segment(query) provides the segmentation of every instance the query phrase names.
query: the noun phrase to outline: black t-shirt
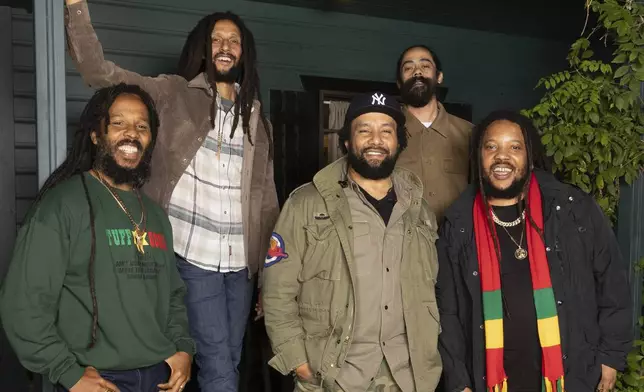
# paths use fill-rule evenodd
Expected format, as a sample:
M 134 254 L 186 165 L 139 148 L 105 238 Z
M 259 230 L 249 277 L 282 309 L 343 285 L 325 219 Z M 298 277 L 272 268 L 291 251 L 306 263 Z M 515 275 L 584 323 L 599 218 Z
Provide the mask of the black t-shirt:
M 384 222 L 385 226 L 387 225 L 392 213 L 394 207 L 397 201 L 397 197 L 395 191 L 393 187 L 389 189 L 388 193 L 382 199 L 378 200 L 373 197 L 366 191 L 363 188 L 359 187 L 365 197 L 369 202 L 377 211 L 380 215 Z
M 522 260 L 516 259 L 515 252 L 518 248 L 509 235 L 527 251 L 527 240 L 524 233 L 521 241 L 522 231 L 526 228 L 523 222 L 516 226 L 505 228 L 495 224 L 502 258 L 500 264 L 504 314 L 503 320 L 504 330 L 504 366 L 508 379 L 508 386 L 509 392 L 542 392 L 542 354 L 538 334 L 536 310 L 534 303 L 532 283 L 529 262 L 529 256 Z M 519 215 L 519 208 L 515 205 L 504 207 L 494 207 L 494 211 L 498 218 L 505 222 L 514 221 Z

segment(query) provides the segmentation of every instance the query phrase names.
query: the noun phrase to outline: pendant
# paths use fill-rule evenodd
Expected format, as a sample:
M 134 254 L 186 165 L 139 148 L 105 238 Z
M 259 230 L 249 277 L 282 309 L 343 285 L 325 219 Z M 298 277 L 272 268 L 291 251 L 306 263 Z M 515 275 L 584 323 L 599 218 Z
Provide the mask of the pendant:
M 528 255 L 528 254 L 527 250 L 526 250 L 521 247 L 519 247 L 515 252 L 514 254 L 516 259 L 520 260 L 524 260 Z
M 144 249 L 144 245 L 148 245 L 150 244 L 146 241 L 147 233 L 138 228 L 134 231 L 132 231 L 133 239 L 134 239 L 134 243 L 137 249 L 141 254 L 145 253 Z

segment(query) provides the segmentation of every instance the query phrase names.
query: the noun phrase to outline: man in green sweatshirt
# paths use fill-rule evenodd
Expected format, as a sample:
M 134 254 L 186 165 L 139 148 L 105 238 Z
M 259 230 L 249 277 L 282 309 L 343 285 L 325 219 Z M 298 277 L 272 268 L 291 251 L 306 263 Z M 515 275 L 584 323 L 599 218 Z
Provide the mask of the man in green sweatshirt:
M 0 314 L 4 329 L 22 364 L 31 371 L 45 375 L 61 391 L 80 392 L 99 391 L 144 392 L 161 390 L 175 392 L 181 391 L 189 379 L 194 343 L 189 336 L 186 311 L 183 300 L 185 289 L 175 265 L 171 227 L 165 212 L 139 190 L 150 175 L 150 162 L 159 124 L 157 113 L 151 97 L 138 86 L 122 84 L 99 90 L 86 106 L 69 155 L 63 164 L 47 179 L 18 236 L 8 274 L 0 290 Z

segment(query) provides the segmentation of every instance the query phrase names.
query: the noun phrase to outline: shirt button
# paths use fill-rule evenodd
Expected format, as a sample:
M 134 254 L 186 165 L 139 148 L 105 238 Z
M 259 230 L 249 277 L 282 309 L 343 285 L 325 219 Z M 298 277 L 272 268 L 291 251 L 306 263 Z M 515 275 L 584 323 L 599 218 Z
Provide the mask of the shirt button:
M 223 165 L 221 166 L 225 168 L 225 164 L 221 164 Z
M 384 307 L 385 310 L 388 310 L 388 306 L 386 304 Z
M 556 210 L 558 211 L 562 208 L 560 206 L 556 206 Z
M 347 336 L 345 337 L 345 341 L 347 341 L 348 342 L 350 338 L 351 337 Z
M 382 345 L 385 346 L 387 344 L 384 342 L 382 342 Z
M 389 268 L 386 268 L 386 272 L 389 272 L 390 271 Z
M 341 341 L 339 338 L 336 342 L 336 344 L 340 344 L 341 342 Z
M 172 180 L 170 181 L 171 185 L 174 185 L 176 183 L 174 182 L 176 181 Z
M 484 329 L 484 325 L 482 323 L 480 326 L 481 331 L 482 330 Z
M 433 197 L 437 194 L 435 192 L 431 191 L 430 193 L 429 191 L 429 196 Z
M 551 248 L 550 247 L 546 247 L 546 251 L 549 252 L 551 251 Z
M 478 276 L 478 272 L 476 271 L 474 271 L 473 274 L 473 276 Z
M 465 229 L 463 228 L 462 227 L 459 231 L 462 233 L 465 233 Z
M 183 158 L 182 161 L 183 163 L 187 163 L 187 158 Z
M 82 11 L 81 10 L 77 10 L 76 14 L 77 12 L 77 15 L 81 15 L 82 13 Z
M 197 140 L 200 142 L 204 141 L 203 140 L 203 137 L 199 137 Z
M 570 203 L 571 202 L 575 201 L 574 200 L 574 199 L 571 195 L 569 198 Z
M 557 301 L 557 305 L 561 305 L 559 306 L 563 305 L 563 301 L 559 301 L 561 300 Z
M 562 358 L 563 360 L 567 360 L 568 356 L 567 358 L 567 355 L 563 355 Z

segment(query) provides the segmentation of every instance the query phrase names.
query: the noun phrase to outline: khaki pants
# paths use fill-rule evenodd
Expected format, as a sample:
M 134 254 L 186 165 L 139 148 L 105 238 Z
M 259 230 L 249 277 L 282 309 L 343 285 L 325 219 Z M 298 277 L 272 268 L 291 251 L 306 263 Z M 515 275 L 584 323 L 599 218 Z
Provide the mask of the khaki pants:
M 402 392 L 395 381 L 392 375 L 386 360 L 383 359 L 379 370 L 376 376 L 368 388 L 366 392 Z M 356 392 L 354 391 L 345 391 L 336 383 L 334 389 L 326 389 L 321 386 L 302 381 L 296 378 L 295 392 Z

